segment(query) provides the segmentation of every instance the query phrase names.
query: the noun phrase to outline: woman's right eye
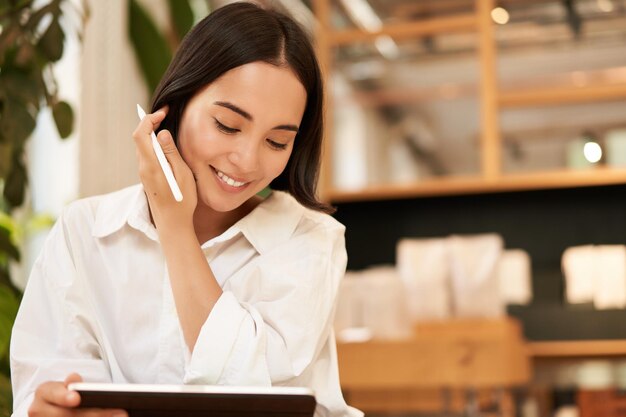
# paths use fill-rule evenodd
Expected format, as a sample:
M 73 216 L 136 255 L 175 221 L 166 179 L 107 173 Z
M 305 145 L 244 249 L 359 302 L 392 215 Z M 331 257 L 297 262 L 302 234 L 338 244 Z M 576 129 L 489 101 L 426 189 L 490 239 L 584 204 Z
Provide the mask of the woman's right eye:
M 218 120 L 219 119 L 214 118 L 215 122 L 217 128 L 224 133 L 229 134 L 233 134 L 241 131 L 239 130 L 241 129 L 232 128 L 225 125 Z

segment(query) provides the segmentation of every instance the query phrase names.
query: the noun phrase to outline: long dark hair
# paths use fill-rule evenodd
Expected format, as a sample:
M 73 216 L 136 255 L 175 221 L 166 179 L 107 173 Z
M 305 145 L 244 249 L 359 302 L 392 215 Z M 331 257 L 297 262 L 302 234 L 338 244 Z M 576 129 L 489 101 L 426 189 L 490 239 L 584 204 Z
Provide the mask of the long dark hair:
M 198 23 L 185 37 L 153 95 L 152 108 L 153 112 L 165 105 L 169 105 L 169 113 L 158 129 L 168 129 L 177 141 L 180 121 L 185 107 L 193 95 L 228 71 L 245 64 L 260 61 L 279 66 L 287 66 L 292 69 L 308 93 L 306 106 L 290 158 L 285 169 L 270 185 L 271 189 L 286 190 L 306 207 L 329 213 L 335 211 L 331 207 L 319 201 L 315 195 L 320 168 L 323 131 L 323 89 L 321 73 L 311 42 L 302 28 L 289 17 L 273 10 L 267 10 L 250 3 L 233 3 L 216 10 Z

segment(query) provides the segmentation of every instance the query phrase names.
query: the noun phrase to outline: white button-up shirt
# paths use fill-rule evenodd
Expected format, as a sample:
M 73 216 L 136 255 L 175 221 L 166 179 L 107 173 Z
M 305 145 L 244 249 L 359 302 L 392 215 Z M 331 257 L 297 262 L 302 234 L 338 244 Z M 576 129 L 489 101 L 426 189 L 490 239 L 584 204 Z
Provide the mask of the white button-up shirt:
M 147 201 L 141 184 L 111 194 L 81 200 L 68 206 L 50 233 L 42 253 L 34 265 L 14 327 L 11 348 L 12 379 L 14 392 L 14 416 L 26 416 L 35 388 L 44 381 L 64 379 L 71 372 L 80 373 L 85 381 L 124 383 L 305 386 L 314 389 L 318 403 L 315 416 L 362 416 L 361 412 L 345 404 L 340 389 L 332 323 L 338 286 L 346 267 L 344 227 L 330 216 L 304 208 L 288 193 L 274 192 L 250 213 L 222 234 L 204 243 L 202 249 L 223 292 L 203 326 L 192 353 L 186 346 L 179 323 L 165 261 L 156 230 L 150 220 Z

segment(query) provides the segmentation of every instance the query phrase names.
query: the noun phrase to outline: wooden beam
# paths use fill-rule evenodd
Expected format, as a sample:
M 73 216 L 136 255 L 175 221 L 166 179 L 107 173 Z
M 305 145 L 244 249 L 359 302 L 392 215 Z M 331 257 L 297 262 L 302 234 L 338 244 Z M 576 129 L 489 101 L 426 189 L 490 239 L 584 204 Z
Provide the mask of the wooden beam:
M 476 0 L 476 10 L 479 27 L 480 88 L 480 103 L 481 113 L 480 118 L 481 134 L 481 168 L 485 180 L 492 181 L 500 175 L 502 162 L 498 102 L 498 78 L 496 64 L 496 51 L 495 30 L 490 11 L 496 6 L 494 0 Z
M 378 36 L 385 35 L 391 36 L 395 40 L 399 40 L 409 38 L 417 38 L 442 33 L 465 31 L 475 31 L 477 26 L 476 17 L 474 14 L 465 14 L 463 15 L 407 22 L 385 25 L 381 30 L 374 32 L 369 32 L 359 29 L 355 29 L 335 31 L 329 34 L 330 42 L 333 45 L 342 45 L 360 42 L 373 42 Z
M 514 90 L 504 92 L 500 95 L 499 100 L 500 106 L 509 108 L 520 107 L 563 105 L 578 103 L 619 100 L 626 100 L 626 83 L 615 84 L 605 83 L 599 83 L 580 87 L 570 86 L 544 87 L 521 90 L 516 91 Z
M 319 198 L 323 201 L 329 202 L 328 190 L 332 189 L 332 180 L 333 176 L 332 169 L 333 154 L 331 140 L 333 139 L 332 116 L 332 92 L 330 88 L 332 60 L 331 55 L 331 47 L 329 43 L 330 21 L 330 0 L 313 0 L 313 10 L 318 22 L 316 27 L 315 38 L 316 53 L 321 70 L 324 82 L 324 130 L 323 134 L 324 138 L 322 153 L 321 167 L 318 190 Z
M 594 169 L 582 170 L 566 170 L 503 175 L 492 181 L 485 181 L 481 176 L 449 177 L 396 184 L 382 184 L 369 186 L 363 189 L 353 191 L 333 189 L 328 191 L 329 200 L 335 203 L 426 197 L 514 191 L 580 187 L 586 186 L 626 184 L 626 168 L 612 168 L 598 167 Z
M 558 341 L 532 342 L 528 343 L 528 350 L 530 355 L 534 358 L 552 358 L 595 357 L 626 357 L 626 340 L 583 340 L 581 341 Z

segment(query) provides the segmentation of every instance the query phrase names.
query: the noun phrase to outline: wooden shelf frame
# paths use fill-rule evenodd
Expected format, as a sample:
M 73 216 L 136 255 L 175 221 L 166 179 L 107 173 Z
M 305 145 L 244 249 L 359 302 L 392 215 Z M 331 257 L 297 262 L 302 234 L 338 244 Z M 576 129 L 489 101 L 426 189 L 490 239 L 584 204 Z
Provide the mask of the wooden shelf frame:
M 373 32 L 369 32 L 358 29 L 354 29 L 335 31 L 331 31 L 330 42 L 331 46 L 337 46 L 367 41 L 371 42 L 380 36 L 390 36 L 397 40 L 434 35 L 435 34 L 455 32 L 475 32 L 477 27 L 477 20 L 475 14 L 467 14 L 457 16 L 443 17 L 422 21 L 417 25 L 413 22 L 406 22 L 393 24 L 384 26 L 381 30 Z
M 626 83 L 613 84 L 611 83 L 598 83 L 580 87 L 570 86 L 548 87 L 502 92 L 499 97 L 499 105 L 506 108 L 519 107 L 541 106 L 586 103 L 601 101 L 622 100 L 626 100 Z
M 501 175 L 498 179 L 488 180 L 480 176 L 452 177 L 425 180 L 417 182 L 398 184 L 371 185 L 363 189 L 350 191 L 331 188 L 327 190 L 327 196 L 333 203 L 341 203 L 378 200 L 385 199 L 402 199 L 418 197 L 430 197 L 472 194 L 535 190 L 626 184 L 626 168 L 606 168 L 598 167 L 586 170 L 571 170 L 538 172 Z
M 369 32 L 360 29 L 340 30 L 333 29 L 330 24 L 331 0 L 313 0 L 313 7 L 319 23 L 316 35 L 320 63 L 326 74 L 330 74 L 333 66 L 331 50 L 340 46 L 360 42 L 372 42 L 383 34 L 397 39 L 418 38 L 437 34 L 463 31 L 477 33 L 480 68 L 478 95 L 480 106 L 480 144 L 481 148 L 480 173 L 470 177 L 450 177 L 400 184 L 373 185 L 361 190 L 352 191 L 335 189 L 332 184 L 332 148 L 327 139 L 324 156 L 321 185 L 321 198 L 331 202 L 360 201 L 494 192 L 620 184 L 626 184 L 626 175 L 624 169 L 602 168 L 580 171 L 537 172 L 513 175 L 502 172 L 502 134 L 499 124 L 500 113 L 503 109 L 546 106 L 616 100 L 626 100 L 626 83 L 617 84 L 595 80 L 586 86 L 564 85 L 505 90 L 499 85 L 496 67 L 497 47 L 495 37 L 495 25 L 491 17 L 491 11 L 495 5 L 495 0 L 475 0 L 475 13 L 384 25 L 379 31 Z M 332 95 L 327 93 L 326 138 L 332 138 Z M 402 97 L 409 95 L 406 91 L 401 93 Z
M 556 341 L 528 342 L 527 344 L 529 355 L 535 359 L 551 359 L 574 358 L 589 358 L 600 357 L 604 358 L 611 357 L 626 357 L 626 340 L 579 340 L 574 341 Z

